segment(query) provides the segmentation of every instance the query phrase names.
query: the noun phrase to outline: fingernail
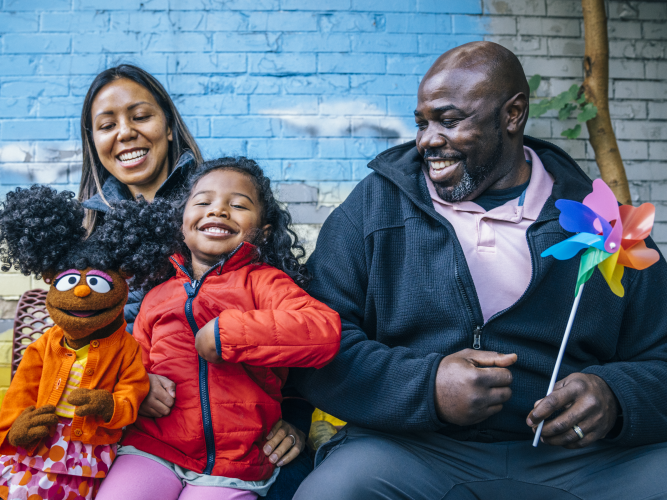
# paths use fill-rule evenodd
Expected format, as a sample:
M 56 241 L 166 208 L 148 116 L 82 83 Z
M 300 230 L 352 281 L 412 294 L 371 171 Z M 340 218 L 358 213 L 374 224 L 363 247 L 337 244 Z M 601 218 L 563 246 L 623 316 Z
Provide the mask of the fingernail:
M 278 459 L 278 456 L 276 454 L 272 454 L 269 458 L 271 462 L 271 463 L 275 463 Z
M 266 439 L 270 440 L 271 438 L 272 440 L 273 434 L 272 430 L 266 437 Z
M 263 449 L 266 455 L 272 452 L 272 448 L 271 446 L 267 444 Z
M 279 461 L 276 465 L 279 467 L 282 467 L 284 464 L 283 460 Z

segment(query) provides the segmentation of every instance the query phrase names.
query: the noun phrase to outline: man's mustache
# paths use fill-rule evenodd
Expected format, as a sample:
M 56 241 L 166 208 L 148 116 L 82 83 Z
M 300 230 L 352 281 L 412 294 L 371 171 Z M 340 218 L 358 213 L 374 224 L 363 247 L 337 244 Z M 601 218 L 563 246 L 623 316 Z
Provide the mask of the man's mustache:
M 424 161 L 432 161 L 445 160 L 443 161 L 452 160 L 461 160 L 466 158 L 466 156 L 462 154 L 443 154 L 437 151 L 438 150 L 433 150 L 425 149 L 424 154 Z

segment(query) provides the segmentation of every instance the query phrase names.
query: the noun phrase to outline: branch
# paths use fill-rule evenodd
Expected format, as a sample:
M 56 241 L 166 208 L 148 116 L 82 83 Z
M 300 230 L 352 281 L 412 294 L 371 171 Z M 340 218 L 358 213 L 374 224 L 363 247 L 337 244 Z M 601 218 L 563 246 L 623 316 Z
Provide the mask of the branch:
M 602 178 L 611 188 L 619 202 L 626 204 L 632 204 L 627 178 L 611 122 L 608 103 L 609 67 L 609 49 L 607 31 L 607 21 L 604 0 L 582 0 L 585 36 L 585 52 L 584 63 L 585 77 L 583 85 L 587 101 L 594 104 L 597 108 L 597 116 L 586 122 L 591 143 Z

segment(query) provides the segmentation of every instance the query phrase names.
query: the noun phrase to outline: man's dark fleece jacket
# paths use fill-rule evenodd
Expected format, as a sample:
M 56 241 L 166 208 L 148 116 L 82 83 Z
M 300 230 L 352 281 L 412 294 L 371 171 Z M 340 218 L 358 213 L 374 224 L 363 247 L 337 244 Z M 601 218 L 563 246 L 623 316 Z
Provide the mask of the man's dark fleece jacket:
M 544 398 L 574 299 L 579 257 L 566 261 L 539 257 L 542 251 L 572 235 L 560 228 L 555 201 L 562 198 L 579 201 L 592 191 L 592 182 L 568 154 L 547 142 L 525 136 L 524 144 L 534 150 L 555 180 L 552 193 L 526 234 L 531 256 L 532 280 L 518 302 L 485 322 L 462 248 L 450 223 L 433 209 L 422 170 L 422 161 L 414 141 L 385 151 L 368 165 L 373 170 L 326 220 L 308 265 L 315 278 L 308 292 L 341 314 L 343 334 L 340 352 L 333 362 L 320 370 L 292 369 L 299 389 L 314 405 L 352 424 L 392 432 L 435 430 L 458 439 L 487 442 L 532 439 L 532 431 L 524 421 L 537 400 Z M 586 284 L 560 372 L 560 380 L 575 371 L 598 375 L 609 385 L 619 401 L 623 414 L 612 442 L 629 447 L 667 440 L 667 264 L 661 255 L 660 261 L 644 271 L 626 269 L 622 282 L 625 289 L 624 299 L 613 294 L 598 270 Z M 465 427 L 442 423 L 436 414 L 434 398 L 436 372 L 442 357 L 473 346 L 475 332 L 481 336 L 481 350 L 518 354 L 518 361 L 511 367 L 513 395 L 500 412 L 477 425 Z M 646 245 L 657 248 L 649 238 Z

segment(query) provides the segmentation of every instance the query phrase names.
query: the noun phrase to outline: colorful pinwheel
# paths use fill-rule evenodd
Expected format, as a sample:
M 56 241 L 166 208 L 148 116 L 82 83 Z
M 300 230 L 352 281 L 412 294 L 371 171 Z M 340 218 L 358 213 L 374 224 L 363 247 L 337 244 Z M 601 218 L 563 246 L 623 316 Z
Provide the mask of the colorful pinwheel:
M 560 260 L 572 259 L 582 248 L 588 248 L 581 258 L 576 290 L 592 277 L 596 264 L 609 285 L 613 293 L 620 297 L 624 297 L 624 291 L 621 281 L 625 267 L 642 270 L 659 261 L 659 255 L 657 251 L 646 247 L 644 240 L 648 237 L 652 228 L 656 209 L 650 202 L 637 207 L 625 205 L 619 207 L 611 189 L 600 179 L 593 181 L 593 192 L 586 197 L 582 203 L 561 199 L 556 202 L 556 207 L 561 210 L 559 221 L 564 230 L 579 233 L 543 251 L 541 257 L 550 256 Z
M 593 182 L 593 192 L 586 197 L 582 203 L 563 199 L 556 201 L 556 207 L 562 211 L 558 221 L 564 229 L 577 234 L 549 248 L 541 253 L 542 257 L 552 256 L 559 260 L 567 260 L 578 254 L 580 250 L 587 248 L 581 257 L 575 291 L 576 295 L 548 389 L 547 396 L 553 391 L 585 283 L 591 278 L 596 265 L 615 295 L 624 297 L 624 289 L 621 283 L 625 267 L 642 270 L 657 262 L 660 254 L 655 250 L 647 248 L 644 240 L 650 235 L 655 215 L 655 207 L 648 202 L 638 207 L 628 205 L 619 206 L 611 189 L 599 178 Z M 532 445 L 537 447 L 544 422 L 540 422 Z

